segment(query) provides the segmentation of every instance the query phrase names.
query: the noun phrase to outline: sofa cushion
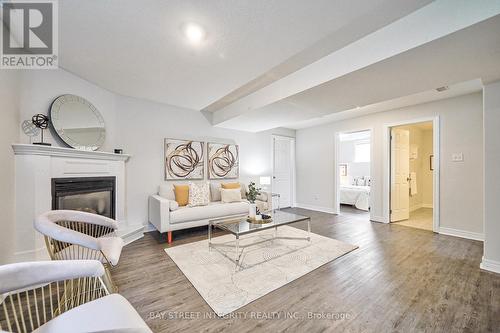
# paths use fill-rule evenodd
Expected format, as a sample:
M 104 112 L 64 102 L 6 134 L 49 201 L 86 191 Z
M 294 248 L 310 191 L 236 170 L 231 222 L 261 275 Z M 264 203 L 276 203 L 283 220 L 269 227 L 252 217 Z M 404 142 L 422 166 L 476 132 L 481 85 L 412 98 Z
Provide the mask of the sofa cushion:
M 158 195 L 166 199 L 175 201 L 175 197 L 172 184 L 161 184 L 159 188 Z
M 241 188 L 241 184 L 238 182 L 235 182 L 231 183 L 221 183 L 222 188 L 225 189 L 239 189 Z
M 175 199 L 179 205 L 180 206 L 185 206 L 188 204 L 189 200 L 189 185 L 174 185 L 174 189 Z
M 231 189 L 227 189 L 223 188 L 219 191 L 221 191 L 221 200 L 223 203 L 240 202 L 242 201 L 240 188 Z
M 197 206 L 203 206 L 208 205 L 209 201 L 210 194 L 209 187 L 209 182 L 194 183 L 190 182 L 189 185 L 189 202 L 188 206 L 192 207 Z
M 210 190 L 211 200 L 209 201 L 218 202 L 216 201 L 221 201 L 221 193 L 220 195 L 221 184 L 219 183 L 214 182 L 210 182 Z
M 170 223 L 174 224 L 178 223 L 194 221 L 206 219 L 216 218 L 240 214 L 244 214 L 248 212 L 248 202 L 245 201 L 229 203 L 224 203 L 220 202 L 210 202 L 208 206 L 186 207 L 181 207 L 174 211 L 170 212 Z

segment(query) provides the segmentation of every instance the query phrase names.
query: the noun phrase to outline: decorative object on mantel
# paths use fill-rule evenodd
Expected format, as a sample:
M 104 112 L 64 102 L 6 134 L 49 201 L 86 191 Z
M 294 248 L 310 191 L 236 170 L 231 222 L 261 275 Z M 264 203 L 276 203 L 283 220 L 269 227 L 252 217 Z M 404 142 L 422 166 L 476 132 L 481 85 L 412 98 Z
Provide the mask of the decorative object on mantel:
M 208 143 L 208 179 L 234 179 L 239 177 L 239 149 L 238 145 L 228 144 Z
M 123 149 L 114 149 L 114 153 L 117 154 L 123 154 Z
M 165 156 L 165 180 L 174 180 L 185 179 L 196 180 L 194 179 L 202 180 L 204 177 L 204 143 L 199 141 L 182 140 L 165 138 L 164 142 Z
M 30 138 L 30 143 L 32 143 L 32 138 L 39 135 L 41 130 L 34 124 L 32 120 L 24 120 L 21 125 L 23 132 L 26 135 Z
M 32 117 L 32 122 L 35 126 L 41 130 L 41 141 L 39 142 L 35 142 L 32 144 L 40 145 L 51 146 L 50 142 L 49 144 L 44 142 L 43 132 L 44 134 L 44 129 L 47 129 L 49 125 L 49 119 L 46 115 L 42 114 L 37 114 Z
M 257 214 L 255 201 L 257 198 L 261 193 L 260 192 L 261 188 L 257 188 L 255 182 L 250 182 L 248 186 L 248 191 L 246 194 L 247 198 L 249 202 L 249 216 L 250 220 L 255 220 Z
M 50 120 L 55 131 L 61 140 L 68 146 L 79 150 L 94 151 L 98 150 L 104 143 L 106 133 L 104 120 L 102 116 L 92 103 L 79 96 L 67 94 L 60 96 L 53 101 L 50 110 Z

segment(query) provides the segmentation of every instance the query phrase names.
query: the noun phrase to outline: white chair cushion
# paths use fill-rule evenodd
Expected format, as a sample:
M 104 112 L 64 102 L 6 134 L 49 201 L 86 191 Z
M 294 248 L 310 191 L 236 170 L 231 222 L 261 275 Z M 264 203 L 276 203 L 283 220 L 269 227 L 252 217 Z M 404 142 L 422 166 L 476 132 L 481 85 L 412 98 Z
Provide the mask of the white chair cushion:
M 121 254 L 124 243 L 123 239 L 119 237 L 102 237 L 97 239 L 101 247 L 103 253 L 113 266 L 117 265 Z
M 99 246 L 106 257 L 113 266 L 118 264 L 122 249 L 124 245 L 123 239 L 119 237 L 105 237 L 96 239 L 99 244 Z M 67 260 L 77 260 L 88 259 L 89 253 L 75 245 L 71 245 L 66 247 L 57 253 L 58 259 Z M 100 258 L 100 260 L 103 264 L 107 263 L 104 258 Z
M 114 332 L 127 330 L 127 332 L 152 332 L 142 318 L 127 300 L 122 296 L 118 294 L 112 294 L 79 306 L 64 313 L 51 320 L 38 328 L 33 332 L 42 333 L 62 333 L 71 332 L 75 333 L 86 332 L 97 332 L 110 331 Z
M 175 211 L 170 212 L 170 222 L 172 224 L 190 221 L 194 221 L 227 216 L 248 213 L 248 202 L 245 201 L 229 203 L 224 203 L 220 202 L 211 202 L 208 206 L 186 207 L 182 207 Z

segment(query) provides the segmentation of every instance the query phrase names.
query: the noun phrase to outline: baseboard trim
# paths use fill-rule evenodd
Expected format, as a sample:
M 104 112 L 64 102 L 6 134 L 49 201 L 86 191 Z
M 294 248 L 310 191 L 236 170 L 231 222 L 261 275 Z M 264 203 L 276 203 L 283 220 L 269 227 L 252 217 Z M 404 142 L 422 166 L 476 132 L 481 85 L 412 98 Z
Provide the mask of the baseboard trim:
M 127 245 L 143 237 L 144 235 L 144 225 L 134 225 L 132 226 L 127 226 L 126 228 L 122 229 L 118 229 L 117 234 L 120 237 L 124 240 L 125 245 Z
M 442 234 L 452 236 L 469 239 L 473 240 L 484 241 L 484 234 L 480 233 L 473 232 L 456 229 L 444 227 L 440 227 L 439 229 L 439 233 Z
M 411 206 L 410 208 L 410 212 L 416 211 L 417 210 L 423 207 L 424 206 L 420 203 L 414 206 Z
M 480 266 L 481 269 L 484 270 L 500 274 L 500 262 L 488 259 L 485 259 L 483 256 Z
M 50 260 L 49 254 L 48 253 L 45 247 L 41 247 L 41 248 L 23 251 L 15 252 L 12 257 L 12 262 L 20 262 L 33 261 L 46 260 Z
M 325 207 L 312 205 L 297 203 L 296 202 L 295 207 L 305 209 L 322 212 L 326 213 L 333 214 L 337 215 L 338 214 L 334 209 L 330 207 Z

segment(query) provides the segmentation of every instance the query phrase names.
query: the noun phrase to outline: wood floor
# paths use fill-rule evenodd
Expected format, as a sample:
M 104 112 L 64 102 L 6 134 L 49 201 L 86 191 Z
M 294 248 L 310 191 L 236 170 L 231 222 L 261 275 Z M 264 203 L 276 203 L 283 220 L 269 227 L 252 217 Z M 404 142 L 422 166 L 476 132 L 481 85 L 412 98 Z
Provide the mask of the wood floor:
M 121 294 L 133 304 L 154 332 L 413 332 L 500 332 L 500 275 L 478 270 L 482 254 L 482 243 L 403 226 L 369 222 L 366 213 L 345 208 L 339 216 L 299 209 L 293 211 L 312 217 L 312 229 L 315 233 L 358 245 L 358 249 L 296 280 L 240 309 L 228 318 L 215 318 L 211 309 L 164 251 L 166 236 L 155 232 L 146 234 L 144 238 L 125 247 L 118 268 L 112 272 Z M 174 246 L 207 238 L 205 227 L 174 235 Z M 306 224 L 295 224 L 305 230 Z

